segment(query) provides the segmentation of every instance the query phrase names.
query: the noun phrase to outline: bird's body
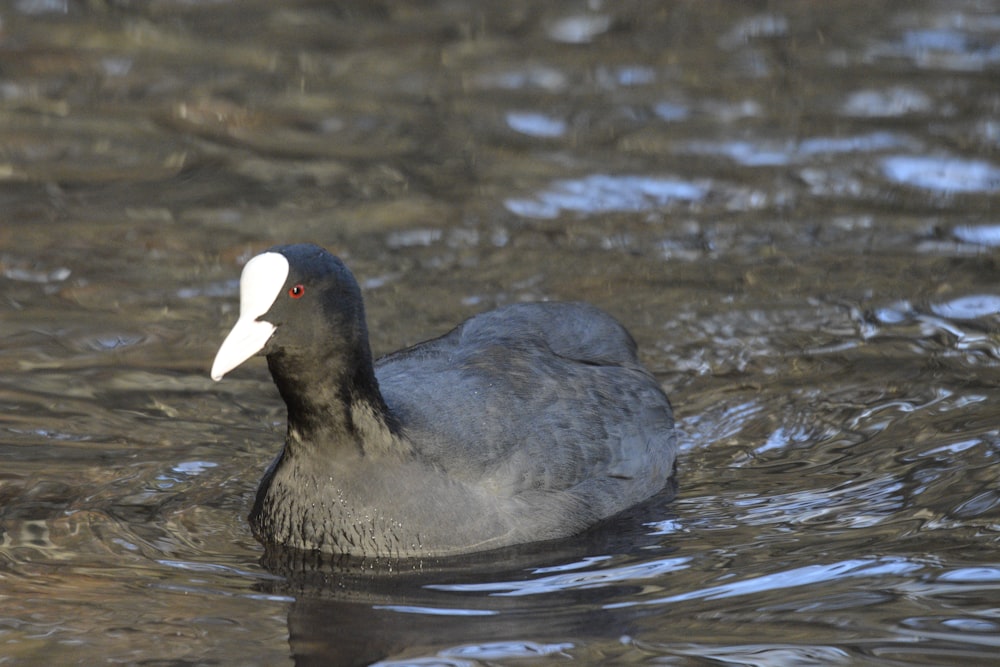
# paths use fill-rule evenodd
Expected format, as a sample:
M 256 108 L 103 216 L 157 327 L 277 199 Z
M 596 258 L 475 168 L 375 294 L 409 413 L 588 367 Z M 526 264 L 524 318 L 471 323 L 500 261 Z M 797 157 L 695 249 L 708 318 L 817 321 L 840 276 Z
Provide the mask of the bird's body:
M 239 323 L 220 350 L 212 376 L 216 378 L 261 349 L 288 409 L 288 432 L 284 448 L 264 476 L 249 521 L 262 542 L 357 556 L 400 557 L 456 554 L 574 534 L 659 492 L 673 475 L 676 446 L 670 404 L 656 381 L 639 363 L 632 338 L 611 316 L 582 303 L 517 304 L 473 317 L 443 336 L 371 362 L 360 294 L 353 277 L 338 259 L 313 245 L 279 247 L 259 257 L 278 255 L 290 264 L 272 303 L 247 308 L 247 293 L 242 294 L 241 323 L 274 326 L 262 344 L 243 345 L 237 355 L 226 352 L 231 338 L 238 338 Z M 302 297 L 291 294 L 296 287 L 306 290 Z M 249 263 L 240 286 L 248 284 Z

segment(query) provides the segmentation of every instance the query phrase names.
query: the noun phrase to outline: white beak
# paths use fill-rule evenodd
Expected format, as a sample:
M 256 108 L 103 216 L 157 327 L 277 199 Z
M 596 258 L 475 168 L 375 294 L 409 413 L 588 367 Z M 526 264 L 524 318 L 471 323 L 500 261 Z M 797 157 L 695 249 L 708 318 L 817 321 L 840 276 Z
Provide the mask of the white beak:
M 244 267 L 240 283 L 240 314 L 236 323 L 219 348 L 211 370 L 212 380 L 219 381 L 225 375 L 262 349 L 277 328 L 274 324 L 257 319 L 268 312 L 279 296 L 289 273 L 288 260 L 280 253 L 266 252 L 251 259 Z

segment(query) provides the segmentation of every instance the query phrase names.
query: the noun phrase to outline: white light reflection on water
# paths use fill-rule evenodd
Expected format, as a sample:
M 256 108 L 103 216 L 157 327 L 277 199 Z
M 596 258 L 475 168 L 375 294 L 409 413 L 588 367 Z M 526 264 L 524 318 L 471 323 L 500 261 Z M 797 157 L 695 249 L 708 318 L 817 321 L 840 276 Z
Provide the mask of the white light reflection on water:
M 806 566 L 678 594 L 649 600 L 619 602 L 605 605 L 609 609 L 646 605 L 662 605 L 694 600 L 714 600 L 778 590 L 802 587 L 843 579 L 909 575 L 921 570 L 924 566 L 902 558 L 887 557 L 883 558 L 845 560 L 829 564 Z
M 413 605 L 391 605 L 373 605 L 373 609 L 385 610 L 400 613 L 404 613 L 434 616 L 495 616 L 501 612 L 490 610 L 455 608 L 433 607 Z
M 973 39 L 967 34 L 954 29 L 931 28 L 906 31 L 901 40 L 872 47 L 869 52 L 870 56 L 909 59 L 918 67 L 950 70 L 955 71 L 979 71 L 1000 62 L 1000 47 L 988 41 Z M 991 17 L 980 17 L 979 21 L 984 29 L 996 29 L 995 18 L 991 21 L 995 24 L 990 28 Z
M 673 122 L 681 121 L 685 119 L 690 115 L 690 111 L 687 106 L 667 101 L 654 104 L 653 111 L 657 117 L 664 121 Z
M 743 511 L 740 521 L 746 525 L 773 525 L 794 526 L 822 522 L 832 527 L 851 528 L 871 527 L 890 519 L 904 507 L 904 485 L 890 475 L 882 475 L 872 479 L 840 485 L 834 488 L 824 488 L 796 491 L 783 494 L 757 495 L 738 499 L 732 502 L 733 507 Z
M 432 584 L 425 587 L 429 589 L 453 592 L 480 592 L 492 595 L 509 597 L 557 593 L 575 589 L 587 589 L 636 580 L 649 579 L 686 569 L 691 559 L 687 557 L 679 557 L 654 560 L 618 567 L 581 572 L 563 573 L 523 581 L 489 582 L 466 584 Z
M 703 645 L 671 646 L 667 649 L 672 653 L 702 659 L 709 659 L 716 663 L 740 665 L 750 667 L 772 667 L 790 665 L 801 667 L 816 666 L 816 667 L 839 664 L 851 664 L 850 654 L 842 649 L 830 646 L 802 646 L 791 644 L 784 645 L 764 644 L 752 644 L 718 647 Z
M 842 107 L 842 112 L 847 115 L 861 117 L 895 117 L 902 116 L 912 113 L 920 113 L 930 111 L 933 105 L 930 97 L 918 89 L 901 86 L 898 86 L 884 90 L 861 90 L 850 94 Z
M 567 75 L 557 68 L 540 65 L 526 67 L 528 68 L 486 72 L 478 74 L 472 78 L 473 84 L 484 89 L 499 89 L 504 90 L 535 89 L 555 93 L 565 90 L 570 85 Z
M 708 190 L 707 186 L 676 178 L 635 175 L 619 175 L 595 174 L 578 179 L 556 181 L 547 189 L 528 199 L 509 198 L 503 203 L 510 212 L 524 217 L 547 219 L 555 218 L 564 211 L 591 214 L 618 212 L 636 212 L 655 209 L 677 201 L 698 201 L 705 197 Z
M 713 156 L 722 156 L 744 166 L 757 167 L 779 166 L 805 162 L 808 158 L 841 154 L 856 154 L 914 147 L 914 141 L 903 135 L 886 132 L 874 132 L 869 134 L 844 137 L 815 137 L 799 141 L 738 140 L 726 141 L 702 140 L 690 141 L 679 145 L 676 152 Z
M 544 656 L 556 654 L 569 657 L 563 652 L 574 647 L 571 643 L 542 644 L 535 642 L 511 642 L 495 642 L 457 647 L 444 650 L 439 654 L 444 656 L 465 657 L 470 657 L 482 660 L 494 660 L 510 658 L 526 658 Z
M 1000 246 L 1000 225 L 958 225 L 952 231 L 952 235 L 960 241 L 967 243 L 992 247 L 996 247 Z
M 546 32 L 553 41 L 571 44 L 583 44 L 591 42 L 599 35 L 605 32 L 611 27 L 612 17 L 605 14 L 580 14 L 562 17 L 550 23 L 546 28 Z
M 979 294 L 960 297 L 932 306 L 931 310 L 938 315 L 951 319 L 964 320 L 970 320 L 1000 314 L 1000 296 L 989 294 Z
M 532 572 L 535 574 L 546 574 L 554 572 L 565 572 L 579 570 L 588 568 L 598 563 L 611 559 L 611 556 L 589 556 L 579 560 L 554 566 L 533 568 Z
M 511 111 L 506 114 L 506 122 L 510 128 L 522 134 L 539 138 L 554 138 L 562 136 L 567 131 L 567 124 L 565 120 L 553 117 L 549 115 L 537 112 L 521 111 Z
M 502 642 L 491 642 L 450 647 L 439 651 L 436 656 L 411 658 L 403 660 L 390 660 L 373 663 L 372 667 L 407 667 L 411 666 L 444 667 L 473 667 L 484 664 L 480 661 L 489 661 L 557 656 L 563 658 L 571 658 L 566 652 L 575 646 L 570 643 L 559 643 L 547 644 L 530 641 L 506 641 Z
M 952 157 L 935 157 L 904 155 L 897 155 L 884 158 L 880 162 L 883 175 L 890 181 L 922 189 L 948 193 L 966 193 L 995 191 L 1000 189 L 1000 168 L 984 160 L 974 160 Z

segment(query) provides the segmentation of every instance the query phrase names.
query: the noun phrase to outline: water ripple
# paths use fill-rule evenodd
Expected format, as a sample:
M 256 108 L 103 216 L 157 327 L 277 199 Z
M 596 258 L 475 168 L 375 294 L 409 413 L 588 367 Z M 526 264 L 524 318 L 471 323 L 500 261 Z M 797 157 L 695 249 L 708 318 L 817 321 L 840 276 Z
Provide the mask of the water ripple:
M 906 155 L 887 156 L 881 160 L 882 173 L 888 180 L 899 184 L 938 192 L 953 193 L 992 192 L 1000 189 L 1000 168 L 986 161 L 951 157 L 937 157 Z
M 559 643 L 545 644 L 527 640 L 518 641 L 489 642 L 456 646 L 440 650 L 436 656 L 411 658 L 403 660 L 387 660 L 373 663 L 372 667 L 406 667 L 410 666 L 443 667 L 474 667 L 485 663 L 481 661 L 492 661 L 536 658 L 554 656 L 569 658 L 566 651 L 575 647 L 570 643 Z
M 522 111 L 511 111 L 506 114 L 506 121 L 508 126 L 519 133 L 538 138 L 554 138 L 562 136 L 567 130 L 567 124 L 565 120 L 538 112 Z
M 898 58 L 910 60 L 918 67 L 930 69 L 941 69 L 955 71 L 981 71 L 1000 62 L 1000 47 L 988 40 L 975 39 L 965 32 L 952 27 L 933 27 L 907 30 L 899 40 L 874 46 L 869 49 L 869 58 Z M 989 23 L 988 17 L 982 17 L 984 25 Z
M 676 152 L 713 156 L 723 156 L 741 165 L 754 167 L 777 166 L 804 162 L 807 158 L 843 154 L 868 153 L 893 149 L 897 150 L 912 147 L 915 143 L 905 136 L 887 132 L 874 132 L 868 134 L 844 137 L 816 137 L 800 141 L 736 140 L 723 141 L 707 140 L 693 140 L 680 145 Z
M 961 242 L 990 247 L 996 247 L 1000 246 L 1000 225 L 992 224 L 986 225 L 960 225 L 955 227 L 952 231 L 952 235 Z
M 564 211 L 589 214 L 620 212 L 635 212 L 655 209 L 679 201 L 689 202 L 703 199 L 707 192 L 707 186 L 680 179 L 654 176 L 593 174 L 579 179 L 555 181 L 549 188 L 528 199 L 507 199 L 504 203 L 505 207 L 514 214 L 531 218 L 550 219 L 558 217 Z
M 851 578 L 875 578 L 890 575 L 898 576 L 915 573 L 925 567 L 902 558 L 885 557 L 883 558 L 853 559 L 835 562 L 830 564 L 805 566 L 782 571 L 650 600 L 618 602 L 605 605 L 608 609 L 645 605 L 663 605 L 694 600 L 714 600 L 778 590 L 801 587 Z
M 862 90 L 851 93 L 843 104 L 841 110 L 846 115 L 858 117 L 897 117 L 909 114 L 929 112 L 932 108 L 932 100 L 927 94 L 917 88 L 901 86 L 896 86 L 885 90 Z
M 553 21 L 546 26 L 546 32 L 553 41 L 571 44 L 583 44 L 591 42 L 595 38 L 609 29 L 612 23 L 612 17 L 605 14 L 578 14 L 562 17 Z
M 469 584 L 429 584 L 428 589 L 456 592 L 484 592 L 492 595 L 509 597 L 555 593 L 575 589 L 587 589 L 606 586 L 615 583 L 654 578 L 687 568 L 691 559 L 686 557 L 653 560 L 625 566 L 580 572 L 562 573 L 520 581 L 491 582 L 487 581 Z
M 938 315 L 951 319 L 964 320 L 972 320 L 984 317 L 1000 314 L 1000 295 L 988 294 L 963 296 L 931 306 L 931 310 Z
M 671 653 L 688 657 L 706 659 L 718 664 L 730 664 L 748 667 L 767 667 L 786 666 L 807 667 L 812 666 L 821 667 L 838 664 L 851 664 L 852 660 L 848 652 L 837 647 L 817 645 L 809 646 L 799 646 L 792 644 L 747 644 L 716 647 L 706 645 L 684 646 L 670 646 L 666 649 Z

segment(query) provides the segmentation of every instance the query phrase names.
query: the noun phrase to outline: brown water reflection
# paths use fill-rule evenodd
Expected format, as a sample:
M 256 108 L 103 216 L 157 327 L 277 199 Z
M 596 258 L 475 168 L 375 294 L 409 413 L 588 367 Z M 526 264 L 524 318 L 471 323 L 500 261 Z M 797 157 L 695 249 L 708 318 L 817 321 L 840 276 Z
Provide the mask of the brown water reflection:
M 991 664 L 995 661 L 1000 593 L 997 394 L 1000 141 L 995 82 L 1000 64 L 1000 4 L 992 2 L 831 3 L 309 3 L 86 3 L 21 0 L 0 5 L 0 597 L 0 656 L 21 663 L 167 662 L 253 664 L 307 663 L 510 664 L 533 662 L 724 664 Z M 274 242 L 321 242 L 346 258 L 364 285 L 375 348 L 383 353 L 441 332 L 471 313 L 521 299 L 586 299 L 610 310 L 627 324 L 675 402 L 684 437 L 680 495 L 574 540 L 388 575 L 265 561 L 244 520 L 258 479 L 281 439 L 283 413 L 261 363 L 216 386 L 206 377 L 211 356 L 236 315 L 236 280 L 243 260 Z

